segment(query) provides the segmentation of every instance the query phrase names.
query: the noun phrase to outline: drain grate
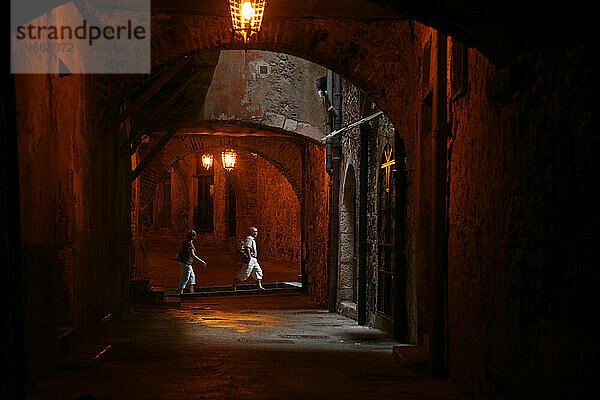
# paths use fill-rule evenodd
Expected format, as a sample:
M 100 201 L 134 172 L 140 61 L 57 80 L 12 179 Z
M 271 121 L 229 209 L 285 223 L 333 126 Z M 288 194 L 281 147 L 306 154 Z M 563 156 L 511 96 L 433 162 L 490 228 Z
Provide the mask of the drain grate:
M 309 335 L 303 334 L 305 335 L 289 334 L 280 334 L 279 337 L 290 339 L 315 339 L 320 340 L 329 339 L 329 337 L 328 336 L 318 335 Z
M 241 338 L 238 340 L 242 343 L 249 344 L 293 344 L 295 343 L 291 340 L 281 339 L 251 339 Z
M 323 315 L 327 315 L 328 313 L 329 312 L 319 311 L 294 311 L 296 312 L 292 312 L 292 314 L 308 314 Z

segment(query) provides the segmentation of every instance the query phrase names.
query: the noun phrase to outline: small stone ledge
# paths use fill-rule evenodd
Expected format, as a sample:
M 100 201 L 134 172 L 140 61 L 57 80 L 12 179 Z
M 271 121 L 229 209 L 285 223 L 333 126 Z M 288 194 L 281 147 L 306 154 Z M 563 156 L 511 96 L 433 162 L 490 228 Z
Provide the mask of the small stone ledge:
M 349 318 L 356 320 L 357 318 L 357 307 L 356 303 L 348 301 L 341 301 L 338 306 L 338 313 Z
M 402 367 L 413 368 L 422 368 L 426 365 L 428 358 L 428 348 L 424 345 L 416 346 L 404 345 L 402 346 L 393 346 L 393 355 L 394 359 L 398 361 Z

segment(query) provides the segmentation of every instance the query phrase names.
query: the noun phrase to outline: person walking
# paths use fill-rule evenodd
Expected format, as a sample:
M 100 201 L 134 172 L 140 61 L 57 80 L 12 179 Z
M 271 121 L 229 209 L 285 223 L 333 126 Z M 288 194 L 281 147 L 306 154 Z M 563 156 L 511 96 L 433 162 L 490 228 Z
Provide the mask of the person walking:
M 249 230 L 250 235 L 246 238 L 245 249 L 249 257 L 248 263 L 242 263 L 240 272 L 234 279 L 233 286 L 233 290 L 236 291 L 236 285 L 247 280 L 250 276 L 258 282 L 258 289 L 265 290 L 263 286 L 262 287 L 263 272 L 258 262 L 257 258 L 258 254 L 256 242 L 256 238 L 258 235 L 258 229 L 252 225 Z
M 190 230 L 187 235 L 187 240 L 182 241 L 178 254 L 177 261 L 181 269 L 181 274 L 178 286 L 179 294 L 182 295 L 185 288 L 189 283 L 190 293 L 194 293 L 195 275 L 192 265 L 193 261 L 196 260 L 206 266 L 206 262 L 197 256 L 195 252 L 195 248 L 193 242 L 197 235 L 194 230 Z

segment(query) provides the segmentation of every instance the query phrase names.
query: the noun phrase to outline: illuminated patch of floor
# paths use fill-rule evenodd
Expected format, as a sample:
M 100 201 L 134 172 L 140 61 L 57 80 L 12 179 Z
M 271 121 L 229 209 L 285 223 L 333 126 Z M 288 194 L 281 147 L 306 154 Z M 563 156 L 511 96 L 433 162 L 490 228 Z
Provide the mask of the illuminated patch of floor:
M 187 319 L 190 324 L 200 324 L 212 328 L 218 328 L 231 329 L 238 333 L 250 333 L 259 330 L 284 327 L 293 328 L 293 324 L 277 316 L 266 314 L 252 314 L 242 311 L 237 312 L 233 311 L 207 310 L 202 312 L 187 310 L 171 310 L 178 317 Z

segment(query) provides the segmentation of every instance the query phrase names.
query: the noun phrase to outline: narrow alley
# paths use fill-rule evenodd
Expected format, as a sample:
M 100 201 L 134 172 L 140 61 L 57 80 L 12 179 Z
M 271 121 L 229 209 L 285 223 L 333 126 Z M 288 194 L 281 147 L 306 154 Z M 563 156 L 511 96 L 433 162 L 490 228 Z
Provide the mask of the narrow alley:
M 328 311 L 308 297 L 297 292 L 275 293 L 268 289 L 251 295 L 238 292 L 229 296 L 168 296 L 151 304 L 137 304 L 120 322 L 103 333 L 93 356 L 93 351 L 63 360 L 53 377 L 43 382 L 28 396 L 28 400 L 119 399 L 362 399 L 461 399 L 448 381 L 436 381 L 420 375 L 418 363 L 407 369 L 393 357 L 393 346 L 403 346 L 382 330 L 358 325 L 354 320 Z M 179 240 L 171 234 L 153 233 L 148 240 L 149 270 L 149 284 L 154 292 L 173 292 L 179 280 L 179 269 L 172 255 L 178 249 Z M 197 243 L 197 254 L 207 261 L 207 268 L 195 265 L 198 293 L 206 286 L 226 286 L 239 271 L 239 259 L 228 250 L 213 243 Z M 297 266 L 271 260 L 262 262 L 266 283 L 297 280 Z
M 9 372 L 2 378 L 1 400 L 231 399 L 385 399 L 558 400 L 587 398 L 595 378 L 600 329 L 594 306 L 600 272 L 600 201 L 593 191 L 600 177 L 598 120 L 600 76 L 596 59 L 600 59 L 593 2 L 404 0 L 10 0 L 0 83 L 0 291 L 9 339 L 1 342 Z

